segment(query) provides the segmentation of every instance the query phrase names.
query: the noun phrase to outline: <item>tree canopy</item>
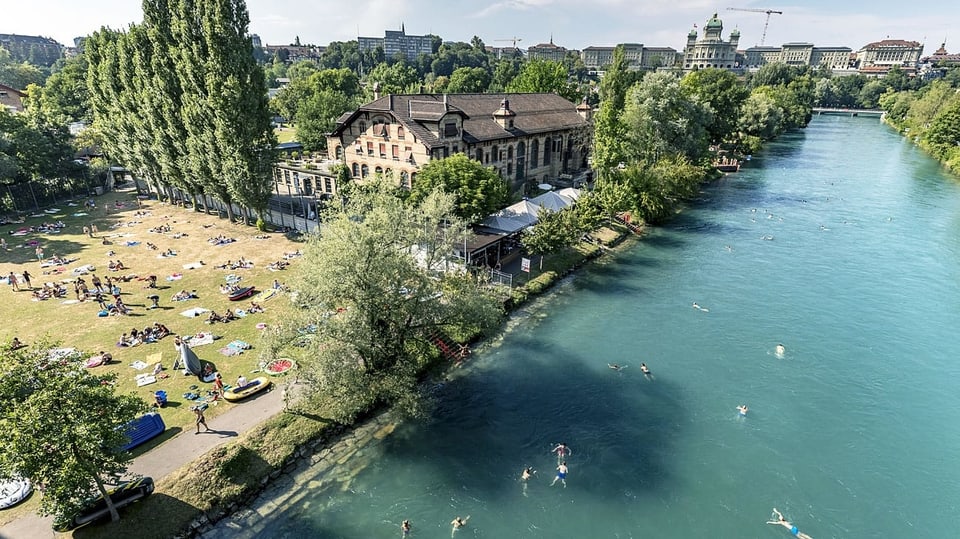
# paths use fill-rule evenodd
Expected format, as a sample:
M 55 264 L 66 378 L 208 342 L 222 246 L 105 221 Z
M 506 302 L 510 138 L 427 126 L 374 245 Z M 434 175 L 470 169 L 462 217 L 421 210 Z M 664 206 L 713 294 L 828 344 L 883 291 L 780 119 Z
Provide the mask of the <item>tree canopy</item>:
M 509 198 L 509 189 L 505 181 L 496 172 L 463 154 L 455 154 L 444 159 L 432 160 L 422 167 L 411 189 L 410 200 L 416 204 L 424 200 L 435 190 L 439 189 L 455 197 L 455 214 L 460 218 L 469 221 L 477 221 L 505 206 Z
M 114 481 L 124 473 L 131 458 L 130 453 L 119 450 L 127 441 L 123 427 L 147 406 L 136 395 L 117 395 L 113 384 L 116 374 L 93 374 L 82 365 L 83 356 L 77 353 L 51 351 L 50 346 L 39 344 L 34 348 L 14 350 L 0 349 L 0 428 L 5 434 L 0 439 L 0 477 L 22 476 L 43 487 L 40 509 L 41 513 L 70 518 L 92 495 L 106 495 L 105 483 Z M 113 520 L 120 518 L 110 503 Z
M 467 227 L 454 214 L 454 196 L 436 191 L 415 204 L 401 200 L 391 182 L 380 180 L 361 185 L 351 184 L 343 207 L 330 207 L 324 215 L 324 225 L 309 240 L 304 250 L 304 262 L 293 286 L 297 310 L 276 335 L 272 349 L 310 333 L 314 337 L 302 340 L 301 378 L 307 381 L 308 389 L 329 397 L 337 420 L 347 422 L 376 404 L 391 404 L 411 414 L 420 410 L 421 397 L 415 386 L 426 359 L 434 354 L 432 341 L 437 332 L 486 330 L 499 319 L 500 306 L 472 274 L 456 270 L 449 262 L 454 246 L 462 244 Z

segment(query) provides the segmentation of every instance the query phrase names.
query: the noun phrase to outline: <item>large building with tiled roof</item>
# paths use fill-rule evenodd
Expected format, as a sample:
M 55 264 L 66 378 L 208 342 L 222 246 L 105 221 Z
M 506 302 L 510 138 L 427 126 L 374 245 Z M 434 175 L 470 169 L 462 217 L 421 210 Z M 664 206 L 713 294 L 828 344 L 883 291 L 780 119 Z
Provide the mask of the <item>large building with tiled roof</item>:
M 334 130 L 328 137 L 328 156 L 342 161 L 355 179 L 364 179 L 376 174 L 391 176 L 402 185 L 411 187 L 421 166 L 433 159 L 440 159 L 456 153 L 462 153 L 494 169 L 510 183 L 512 191 L 522 191 L 527 184 L 543 183 L 565 175 L 574 175 L 587 169 L 587 158 L 591 144 L 590 106 L 577 105 L 553 93 L 521 93 L 517 94 L 421 94 L 384 96 L 340 117 Z
M 923 46 L 920 42 L 892 39 L 887 39 L 867 44 L 857 52 L 857 62 L 860 69 L 877 66 L 889 68 L 893 66 L 910 67 L 915 67 L 922 55 Z
M 549 43 L 543 43 L 528 47 L 527 56 L 529 60 L 544 60 L 558 62 L 562 62 L 566 56 L 568 51 L 566 48 L 554 44 L 551 36 Z
M 947 52 L 944 42 L 933 54 L 920 60 L 924 63 L 947 66 L 953 66 L 960 65 L 960 54 L 954 53 L 952 54 Z

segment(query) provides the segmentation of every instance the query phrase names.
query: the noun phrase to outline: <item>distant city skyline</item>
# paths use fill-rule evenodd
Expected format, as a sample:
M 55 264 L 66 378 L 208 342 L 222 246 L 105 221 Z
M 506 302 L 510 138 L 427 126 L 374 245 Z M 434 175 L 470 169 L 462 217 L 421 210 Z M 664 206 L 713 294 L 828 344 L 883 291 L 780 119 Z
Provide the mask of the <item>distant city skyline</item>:
M 727 7 L 784 11 L 770 16 L 765 45 L 776 46 L 789 42 L 809 42 L 821 46 L 847 46 L 855 51 L 866 44 L 888 38 L 918 41 L 925 45 L 924 54 L 932 53 L 945 39 L 950 52 L 960 51 L 960 3 L 947 3 L 940 0 L 916 0 L 906 5 L 889 0 L 833 2 L 822 0 L 792 0 L 787 3 L 746 1 L 687 0 L 670 4 L 657 0 L 599 0 L 593 3 L 571 0 L 367 0 L 246 0 L 251 19 L 250 32 L 259 35 L 264 46 L 291 44 L 297 36 L 303 44 L 326 45 L 332 41 L 354 40 L 359 36 L 382 37 L 384 30 L 405 27 L 409 35 L 437 34 L 447 41 L 469 41 L 476 34 L 489 46 L 511 46 L 514 37 L 520 38 L 516 45 L 522 49 L 551 40 L 563 47 L 580 50 L 589 46 L 609 46 L 624 42 L 683 49 L 687 33 L 696 25 L 699 30 L 715 11 L 724 24 L 724 39 L 735 27 L 741 31 L 740 49 L 759 45 L 767 14 L 731 11 Z M 17 2 L 5 7 L 0 32 L 51 37 L 70 47 L 74 38 L 88 35 L 105 25 L 118 30 L 142 21 L 142 11 L 137 0 L 47 0 L 39 10 L 36 5 Z

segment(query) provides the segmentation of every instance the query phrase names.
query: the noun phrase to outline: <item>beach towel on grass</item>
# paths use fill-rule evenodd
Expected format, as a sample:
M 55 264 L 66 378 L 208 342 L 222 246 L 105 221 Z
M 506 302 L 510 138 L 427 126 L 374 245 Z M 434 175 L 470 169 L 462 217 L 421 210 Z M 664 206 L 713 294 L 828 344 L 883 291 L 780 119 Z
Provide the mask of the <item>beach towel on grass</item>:
M 189 317 L 196 317 L 201 315 L 210 311 L 211 310 L 199 307 L 197 307 L 190 309 L 186 310 L 180 313 L 182 316 Z
M 124 244 L 128 247 L 132 247 L 140 245 L 140 242 L 138 241 L 128 241 Z
M 158 380 L 155 375 L 147 373 L 136 375 L 135 379 L 138 387 L 154 383 Z
M 186 337 L 183 338 L 183 341 L 187 343 L 190 347 L 194 347 L 213 343 L 218 337 L 211 333 L 207 332 L 202 332 L 195 335 Z
M 203 267 L 203 263 L 201 262 L 193 262 L 195 263 L 191 263 L 185 264 L 183 265 L 183 269 L 198 269 Z
M 252 348 L 249 344 L 241 340 L 234 340 L 226 346 L 234 348 L 241 350 L 246 350 Z
M 173 281 L 182 279 L 183 275 L 179 273 L 175 273 L 165 278 L 167 279 L 166 280 L 171 282 Z
M 147 367 L 149 365 L 148 364 L 140 360 L 138 360 L 130 365 L 130 367 L 135 369 L 137 370 L 141 370 Z
M 229 356 L 235 356 L 241 354 L 243 350 L 227 346 L 220 349 L 219 351 L 222 355 Z

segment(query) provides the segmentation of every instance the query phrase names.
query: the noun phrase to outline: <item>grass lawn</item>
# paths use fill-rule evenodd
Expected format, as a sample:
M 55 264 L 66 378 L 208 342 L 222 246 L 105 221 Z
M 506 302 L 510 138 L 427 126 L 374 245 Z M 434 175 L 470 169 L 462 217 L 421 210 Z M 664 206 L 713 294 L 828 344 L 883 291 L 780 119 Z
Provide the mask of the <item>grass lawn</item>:
M 275 128 L 274 131 L 279 143 L 291 142 L 296 140 L 296 128 L 291 126 L 280 128 Z
M 93 354 L 103 350 L 112 354 L 115 362 L 95 369 L 118 373 L 118 392 L 134 394 L 151 404 L 154 390 L 166 390 L 171 404 L 159 411 L 168 427 L 192 428 L 191 402 L 181 396 L 191 390 L 203 395 L 210 386 L 172 369 L 177 355 L 171 335 L 156 343 L 124 348 L 115 345 L 121 334 L 159 322 L 167 326 L 173 333 L 186 336 L 211 331 L 222 339 L 193 349 L 202 360 L 213 362 L 227 384 L 258 369 L 259 323 L 272 324 L 283 317 L 283 299 L 229 301 L 219 290 L 229 273 L 242 277 L 239 285 L 268 289 L 275 278 L 283 282 L 289 270 L 273 272 L 266 267 L 303 245 L 274 232 L 259 240 L 256 228 L 233 224 L 224 219 L 153 201 L 144 201 L 139 210 L 133 191 L 123 191 L 94 198 L 98 205 L 95 210 L 85 209 L 81 200 L 59 204 L 59 211 L 28 218 L 22 224 L 0 225 L 0 236 L 7 240 L 8 249 L 0 252 L 0 276 L 29 271 L 34 288 L 48 282 L 73 280 L 72 269 L 91 263 L 98 277 L 138 276 L 121 284 L 123 301 L 133 310 L 131 315 L 98 317 L 99 308 L 94 301 L 76 303 L 73 285 L 66 281 L 67 297 L 35 302 L 28 291 L 14 292 L 10 286 L 1 286 L 0 317 L 6 321 L 0 339 L 7 344 L 15 336 L 28 345 L 44 338 Z M 222 313 L 228 308 L 246 309 L 252 301 L 260 301 L 266 311 L 227 323 L 205 324 L 206 314 L 191 319 L 179 313 L 197 306 Z M 57 275 L 39 264 L 32 241 L 39 242 L 47 258 L 55 254 L 73 260 Z M 134 375 L 149 371 L 158 357 L 168 377 L 138 388 Z M 32 233 L 15 236 L 9 233 L 19 229 L 60 220 L 66 225 L 58 234 Z M 37 496 L 15 508 L 0 512 L 0 526 L 37 506 Z M 254 349 L 229 357 L 218 351 L 236 338 L 252 345 Z M 253 269 L 218 269 L 214 266 L 241 258 L 254 261 Z M 195 290 L 200 299 L 172 303 L 171 296 L 180 289 Z M 205 415 L 212 418 L 233 405 L 225 402 L 210 407 Z M 109 260 L 120 260 L 129 269 L 115 272 L 106 271 Z M 150 289 L 138 278 L 156 274 L 159 289 Z M 215 247 L 206 240 L 221 235 L 237 241 Z M 95 224 L 100 231 L 94 239 L 84 234 L 82 228 Z M 160 309 L 148 309 L 150 294 L 160 295 Z M 149 232 L 160 225 L 170 225 L 170 233 Z M 141 371 L 130 366 L 138 360 L 151 364 Z M 159 259 L 158 254 L 169 248 L 178 255 Z M 183 265 L 203 261 L 201 268 L 188 270 Z M 134 450 L 138 454 L 158 444 L 151 443 Z M 180 280 L 167 281 L 166 277 L 182 273 Z M 147 242 L 155 244 L 159 250 L 148 249 Z M 82 276 L 90 287 L 91 274 Z

